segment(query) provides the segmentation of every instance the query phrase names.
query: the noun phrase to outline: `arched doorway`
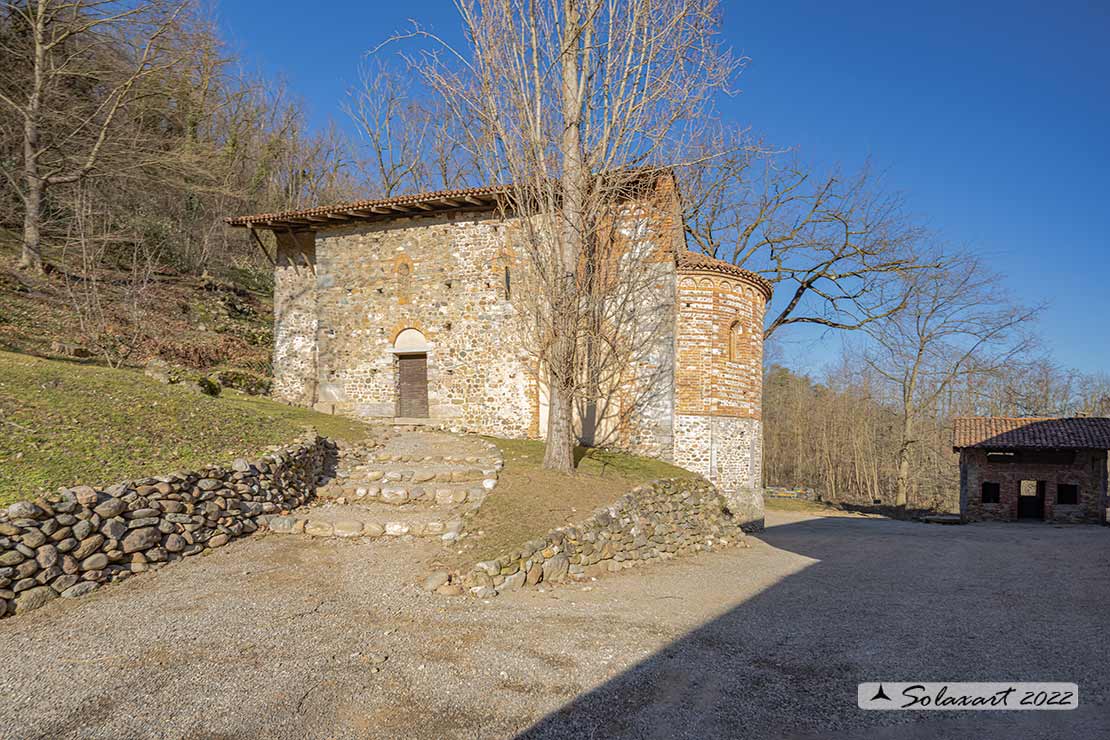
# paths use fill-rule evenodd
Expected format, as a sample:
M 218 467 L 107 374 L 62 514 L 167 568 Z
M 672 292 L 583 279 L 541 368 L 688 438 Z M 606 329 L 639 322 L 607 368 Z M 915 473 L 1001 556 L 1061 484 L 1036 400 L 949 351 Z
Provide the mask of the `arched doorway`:
M 418 329 L 406 328 L 394 340 L 393 352 L 397 359 L 397 418 L 427 418 L 429 414 L 427 361 L 429 348 L 423 334 Z

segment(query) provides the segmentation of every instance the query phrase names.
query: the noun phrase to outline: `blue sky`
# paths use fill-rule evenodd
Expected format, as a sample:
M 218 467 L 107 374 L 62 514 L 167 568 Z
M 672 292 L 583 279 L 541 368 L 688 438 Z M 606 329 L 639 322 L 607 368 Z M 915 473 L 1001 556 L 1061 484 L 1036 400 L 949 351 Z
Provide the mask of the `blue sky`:
M 1039 327 L 1058 363 L 1085 371 L 1110 371 L 1110 185 L 1110 3 L 937 2 L 921 3 L 776 1 L 725 4 L 724 33 L 732 47 L 752 59 L 738 83 L 742 93 L 726 102 L 725 113 L 778 146 L 798 146 L 807 161 L 857 166 L 868 158 L 886 173 L 887 185 L 904 193 L 912 213 L 953 243 L 977 251 L 1006 276 L 1008 289 L 1024 302 L 1049 304 Z M 252 66 L 287 80 L 293 92 L 307 100 L 314 124 L 343 120 L 338 105 L 355 76 L 361 54 L 413 19 L 450 37 L 458 26 L 450 0 L 411 0 L 389 3 L 326 0 L 310 6 L 288 0 L 224 0 L 217 11 L 226 35 Z M 836 341 L 802 331 L 781 348 L 790 364 L 813 366 L 828 359 Z

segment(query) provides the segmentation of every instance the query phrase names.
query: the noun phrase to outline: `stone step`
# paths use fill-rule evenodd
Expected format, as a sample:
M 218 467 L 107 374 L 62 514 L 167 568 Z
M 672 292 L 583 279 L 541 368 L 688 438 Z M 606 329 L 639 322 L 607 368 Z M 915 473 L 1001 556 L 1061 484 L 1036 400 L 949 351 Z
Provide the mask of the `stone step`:
M 494 468 L 461 467 L 446 465 L 428 465 L 397 464 L 385 466 L 367 466 L 361 465 L 341 467 L 336 475 L 339 480 L 350 479 L 368 483 L 397 483 L 401 482 L 422 483 L 431 483 L 435 482 L 454 483 L 486 480 L 490 478 L 496 479 L 498 471 Z
M 314 502 L 287 515 L 269 518 L 269 527 L 273 532 L 325 537 L 440 537 L 447 541 L 463 536 L 464 515 L 476 510 L 495 486 L 503 461 L 498 447 L 481 438 L 430 430 L 390 427 L 375 430 L 375 442 L 342 448 L 333 478 L 319 481 Z
M 368 462 L 386 465 L 393 463 L 412 463 L 435 464 L 466 465 L 481 467 L 489 467 L 500 465 L 500 461 L 495 457 L 479 455 L 445 455 L 429 453 L 411 453 L 401 454 L 371 453 L 362 458 Z
M 445 541 L 453 541 L 462 535 L 464 523 L 461 517 L 438 515 L 433 512 L 413 510 L 396 510 L 385 512 L 368 511 L 362 507 L 329 505 L 295 511 L 286 516 L 273 516 L 266 522 L 270 532 L 286 534 L 300 534 L 317 537 L 359 538 L 398 537 L 406 536 L 421 537 L 438 537 Z
M 349 485 L 337 486 L 331 484 L 317 489 L 317 498 L 326 501 L 340 501 L 345 504 L 366 505 L 381 504 L 395 506 L 410 505 L 426 507 L 456 506 L 466 503 L 479 504 L 488 492 L 486 488 L 469 484 L 399 485 L 380 486 L 374 483 L 360 485 Z

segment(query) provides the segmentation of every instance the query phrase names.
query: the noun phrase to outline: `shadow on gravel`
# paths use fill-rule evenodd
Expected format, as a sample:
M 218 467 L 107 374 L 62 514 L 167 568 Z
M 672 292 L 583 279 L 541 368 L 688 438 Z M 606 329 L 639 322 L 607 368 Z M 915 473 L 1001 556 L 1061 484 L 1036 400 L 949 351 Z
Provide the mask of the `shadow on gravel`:
M 817 561 L 691 632 L 624 673 L 548 715 L 518 736 L 519 740 L 559 738 L 1037 738 L 1110 737 L 1110 723 L 1102 706 L 1107 695 L 1110 645 L 1106 638 L 1105 607 L 1110 592 L 1106 528 L 1033 525 L 981 525 L 946 527 L 898 521 L 821 518 L 772 527 L 758 537 L 766 545 Z M 1080 709 L 1054 712 L 864 712 L 856 707 L 857 682 L 880 681 L 1071 681 L 1080 684 Z M 730 584 L 724 578 L 719 584 L 722 603 L 730 601 Z M 732 557 L 739 567 L 745 561 L 743 552 L 711 557 Z

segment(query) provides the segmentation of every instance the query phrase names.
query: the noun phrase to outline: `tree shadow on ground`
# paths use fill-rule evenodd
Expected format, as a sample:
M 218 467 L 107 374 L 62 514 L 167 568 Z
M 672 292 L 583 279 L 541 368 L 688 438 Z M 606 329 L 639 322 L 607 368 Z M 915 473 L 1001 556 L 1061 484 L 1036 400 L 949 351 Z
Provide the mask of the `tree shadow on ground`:
M 1110 591 L 1106 529 L 1095 527 L 1056 528 L 1043 525 L 986 525 L 947 527 L 898 521 L 832 517 L 805 520 L 770 528 L 758 538 L 768 546 L 816 560 L 680 638 L 642 662 L 538 721 L 518 736 L 518 740 L 557 738 L 1041 738 L 1110 737 L 1110 721 L 1101 707 L 1108 691 L 1105 603 Z M 1071 712 L 864 712 L 855 706 L 858 681 L 973 681 L 1067 681 L 1079 683 L 1081 707 Z M 722 604 L 729 601 L 729 582 L 720 579 Z M 741 566 L 746 553 L 735 554 L 728 556 Z

